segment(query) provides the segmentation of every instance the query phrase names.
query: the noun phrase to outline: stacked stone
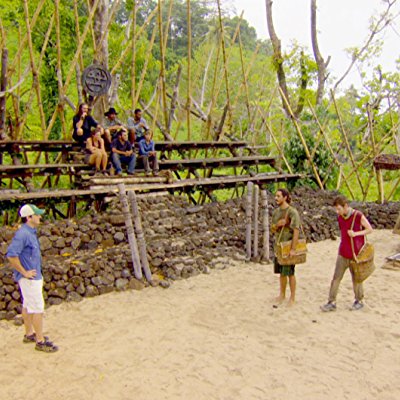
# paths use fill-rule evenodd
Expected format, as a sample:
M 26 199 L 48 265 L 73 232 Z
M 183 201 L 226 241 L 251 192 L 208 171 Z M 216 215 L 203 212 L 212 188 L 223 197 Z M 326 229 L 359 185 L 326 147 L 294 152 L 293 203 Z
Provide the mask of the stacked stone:
M 170 196 L 140 198 L 139 203 L 147 245 L 149 261 L 155 281 L 167 288 L 169 281 L 208 272 L 213 268 L 226 268 L 227 258 L 244 260 L 245 232 L 244 200 L 236 199 L 221 203 L 206 204 L 201 206 L 190 206 L 184 197 Z M 143 283 L 134 278 L 130 252 L 127 242 L 124 219 L 117 201 L 103 214 L 92 214 L 76 220 L 46 221 L 39 229 L 39 238 L 44 258 L 43 262 L 45 299 L 48 305 L 58 304 L 64 301 L 79 301 L 84 297 L 89 297 L 113 291 L 144 287 Z M 335 193 L 302 189 L 293 192 L 293 205 L 299 209 L 308 242 L 336 238 L 338 231 L 335 212 L 331 206 Z M 20 310 L 20 294 L 12 278 L 11 269 L 0 268 L 0 318 L 12 319 Z M 381 205 L 371 203 L 354 203 L 354 207 L 365 213 L 375 228 L 393 229 L 400 208 L 400 202 Z M 0 231 L 0 266 L 5 263 L 5 254 L 16 229 L 4 226 Z M 269 214 L 275 208 L 273 195 L 269 195 Z M 260 215 L 260 231 L 262 232 Z

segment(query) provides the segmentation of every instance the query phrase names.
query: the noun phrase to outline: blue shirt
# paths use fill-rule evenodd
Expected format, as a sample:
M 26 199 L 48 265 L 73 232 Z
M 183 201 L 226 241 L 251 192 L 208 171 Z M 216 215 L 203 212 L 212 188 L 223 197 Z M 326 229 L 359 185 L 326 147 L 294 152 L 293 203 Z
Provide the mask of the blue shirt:
M 148 143 L 144 140 L 143 140 L 139 142 L 139 154 L 141 155 L 148 156 L 150 151 L 155 151 L 154 141 L 152 140 Z
M 36 270 L 36 276 L 31 279 L 38 280 L 42 279 L 42 273 L 41 269 L 42 261 L 40 246 L 37 236 L 37 230 L 24 223 L 16 233 L 11 243 L 8 248 L 6 256 L 9 257 L 18 257 L 23 267 L 27 270 Z M 24 276 L 19 272 L 14 269 L 14 279 L 18 281 Z

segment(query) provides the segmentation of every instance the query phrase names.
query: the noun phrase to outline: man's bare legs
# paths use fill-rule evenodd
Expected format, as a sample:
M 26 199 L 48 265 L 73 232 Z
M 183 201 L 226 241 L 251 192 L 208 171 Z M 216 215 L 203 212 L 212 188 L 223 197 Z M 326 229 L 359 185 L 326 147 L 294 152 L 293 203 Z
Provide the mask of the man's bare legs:
M 290 275 L 289 277 L 281 274 L 280 277 L 280 292 L 279 296 L 275 299 L 276 304 L 282 304 L 284 301 L 286 297 L 286 289 L 288 280 L 289 280 L 290 294 L 289 302 L 289 306 L 293 305 L 295 302 L 296 284 L 296 280 L 295 275 Z
M 278 304 L 283 304 L 281 303 L 285 300 L 286 294 L 287 278 L 288 277 L 281 274 L 280 275 L 280 292 L 279 296 L 275 299 L 275 302 Z
M 31 314 L 32 316 L 32 321 L 33 327 L 35 331 L 36 335 L 36 341 L 39 342 L 44 342 L 43 329 L 43 313 L 34 313 L 36 314 Z
M 28 314 L 26 308 L 23 308 L 22 311 L 22 315 L 24 323 L 25 331 L 26 336 L 29 336 L 33 334 L 34 332 L 34 330 L 32 322 L 32 318 L 33 314 Z
M 291 294 L 290 297 L 289 302 L 289 306 L 293 305 L 295 302 L 296 284 L 296 280 L 295 275 L 291 275 L 290 277 L 289 275 L 289 285 Z

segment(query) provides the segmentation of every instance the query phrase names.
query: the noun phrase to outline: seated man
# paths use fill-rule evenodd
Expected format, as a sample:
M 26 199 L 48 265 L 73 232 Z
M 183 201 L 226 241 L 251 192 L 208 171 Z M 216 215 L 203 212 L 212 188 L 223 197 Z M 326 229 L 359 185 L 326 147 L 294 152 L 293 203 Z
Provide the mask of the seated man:
M 144 140 L 139 141 L 139 153 L 141 158 L 142 158 L 145 171 L 146 175 L 150 175 L 152 168 L 153 172 L 153 175 L 157 177 L 159 169 L 158 162 L 155 147 L 154 141 L 152 139 L 152 131 L 148 129 L 144 134 Z M 150 167 L 151 163 L 151 168 Z
M 89 106 L 85 103 L 80 104 L 77 112 L 73 118 L 73 134 L 72 136 L 74 140 L 82 146 L 84 149 L 86 145 L 86 141 L 91 135 L 91 129 L 100 126 L 96 120 L 89 114 Z M 103 134 L 103 129 L 100 133 Z
M 105 119 L 103 124 L 105 131 L 105 132 L 109 138 L 115 139 L 117 131 L 121 130 L 123 127 L 123 125 L 121 121 L 116 118 L 118 114 L 115 109 L 116 108 L 110 107 L 108 111 L 104 113 Z
M 131 143 L 138 142 L 144 139 L 144 132 L 149 129 L 149 128 L 146 121 L 142 116 L 142 110 L 140 109 L 135 109 L 134 113 L 134 117 L 129 117 L 127 121 L 127 125 L 129 132 L 129 140 Z
M 128 175 L 134 175 L 135 165 L 136 161 L 136 157 L 133 148 L 131 144 L 128 140 L 128 135 L 127 131 L 124 127 L 123 129 L 117 132 L 117 137 L 112 141 L 111 146 L 111 158 L 117 175 L 122 175 L 122 168 L 121 164 L 128 164 Z

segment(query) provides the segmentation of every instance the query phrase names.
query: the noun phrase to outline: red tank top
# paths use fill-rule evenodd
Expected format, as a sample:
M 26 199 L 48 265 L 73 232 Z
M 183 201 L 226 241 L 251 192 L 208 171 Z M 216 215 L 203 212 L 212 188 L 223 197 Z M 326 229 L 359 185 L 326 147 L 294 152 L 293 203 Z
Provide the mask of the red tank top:
M 339 255 L 345 258 L 349 259 L 353 259 L 353 254 L 351 244 L 351 239 L 347 232 L 351 229 L 354 217 L 355 219 L 353 230 L 355 233 L 364 229 L 361 224 L 361 220 L 363 215 L 364 214 L 354 209 L 350 217 L 346 219 L 341 216 L 338 216 L 338 220 L 339 226 L 341 233 L 341 240 L 339 248 Z M 355 254 L 358 255 L 365 243 L 365 235 L 361 236 L 353 237 L 354 248 Z

